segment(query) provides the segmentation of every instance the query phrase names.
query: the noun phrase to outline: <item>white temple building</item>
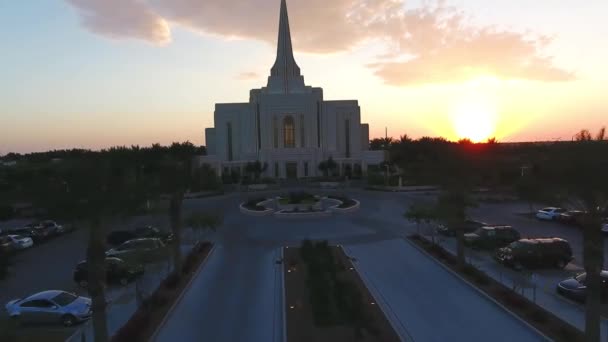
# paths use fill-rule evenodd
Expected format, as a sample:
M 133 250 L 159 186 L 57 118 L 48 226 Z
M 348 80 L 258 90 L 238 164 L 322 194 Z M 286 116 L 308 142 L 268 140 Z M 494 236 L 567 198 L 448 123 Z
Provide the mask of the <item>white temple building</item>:
M 369 125 L 361 123 L 361 111 L 357 100 L 326 101 L 323 96 L 323 89 L 307 86 L 294 57 L 286 1 L 281 0 L 277 55 L 265 88 L 250 90 L 249 102 L 216 104 L 214 116 L 214 127 L 205 129 L 205 136 L 208 155 L 200 158 L 199 162 L 214 167 L 219 175 L 229 172 L 242 172 L 248 162 L 259 161 L 268 165 L 263 177 L 292 179 L 321 176 L 322 172 L 318 168 L 319 163 L 331 157 L 338 165 L 337 172 L 344 176 L 354 171 L 365 173 L 368 165 L 380 164 L 384 159 L 384 151 L 369 151 Z

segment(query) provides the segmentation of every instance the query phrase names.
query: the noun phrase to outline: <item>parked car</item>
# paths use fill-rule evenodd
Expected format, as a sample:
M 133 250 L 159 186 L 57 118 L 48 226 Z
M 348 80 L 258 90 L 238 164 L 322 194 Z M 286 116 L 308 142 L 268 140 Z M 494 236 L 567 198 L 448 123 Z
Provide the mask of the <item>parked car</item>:
M 583 217 L 586 213 L 585 211 L 577 210 L 569 210 L 563 213 L 562 213 L 557 216 L 557 220 L 563 223 L 567 224 L 576 225 L 580 225 Z
M 557 220 L 558 218 L 561 214 L 566 212 L 566 209 L 561 208 L 557 207 L 548 207 L 541 209 L 536 213 L 536 217 L 541 220 Z
M 573 260 L 571 247 L 566 240 L 558 238 L 543 238 L 541 239 L 524 239 L 514 242 L 503 248 L 498 249 L 495 254 L 495 258 L 500 262 L 506 265 L 519 269 L 525 266 L 530 268 L 534 267 L 553 266 L 560 268 L 564 268 L 567 264 Z
M 63 226 L 58 224 L 54 221 L 50 220 L 40 222 L 37 226 L 36 229 L 42 229 L 47 231 L 49 236 L 55 236 L 60 235 L 65 233 L 65 230 Z
M 12 229 L 11 232 L 13 234 L 31 238 L 35 243 L 40 243 L 45 241 L 50 238 L 49 232 L 45 230 L 37 229 L 35 224 L 28 224 L 27 226 Z
M 162 240 L 166 243 L 170 243 L 173 237 L 173 234 L 160 231 L 158 228 L 151 226 L 142 226 L 144 227 L 139 227 L 132 230 L 126 230 L 114 231 L 110 233 L 107 237 L 106 242 L 112 246 L 116 246 L 121 244 L 127 241 L 140 238 L 157 238 Z
M 608 234 L 608 219 L 604 221 L 602 225 L 602 232 Z
M 31 248 L 34 244 L 32 239 L 28 237 L 24 237 L 19 235 L 8 235 L 5 237 L 11 240 L 13 244 L 13 248 L 17 250 L 21 250 L 29 248 Z
M 460 227 L 464 233 L 471 233 L 484 226 L 488 226 L 488 224 L 479 221 L 471 220 L 465 220 L 464 224 Z M 450 227 L 447 225 L 439 225 L 437 228 L 437 232 L 443 235 L 450 236 L 456 236 L 456 231 L 455 227 Z
M 569 298 L 582 302 L 584 302 L 586 298 L 586 273 L 583 273 L 576 276 L 562 281 L 558 283 L 557 288 L 557 292 L 562 295 Z M 608 297 L 608 271 L 603 270 L 600 275 L 601 279 L 601 298 L 605 301 Z
M 464 237 L 465 244 L 473 248 L 492 249 L 503 247 L 511 243 L 520 239 L 520 233 L 510 226 L 488 226 L 477 229 L 474 233 L 465 234 Z
M 71 326 L 79 322 L 88 320 L 91 316 L 91 299 L 84 297 L 79 297 L 74 294 L 63 291 L 55 290 L 49 290 L 32 295 L 24 299 L 16 299 L 7 303 L 5 307 L 9 316 L 19 322 L 38 323 L 60 323 L 66 326 Z
M 114 284 L 126 285 L 140 275 L 144 273 L 144 266 L 137 264 L 131 264 L 127 263 L 121 259 L 113 257 L 109 257 L 105 259 L 107 283 Z M 77 265 L 73 275 L 73 280 L 85 289 L 88 285 L 88 266 L 87 261 L 82 261 Z
M 136 260 L 137 262 L 150 261 L 162 256 L 163 251 L 165 248 L 165 244 L 160 239 L 154 238 L 145 238 L 143 239 L 138 239 L 130 240 L 122 244 L 121 245 L 106 252 L 106 257 L 117 257 L 121 259 L 131 261 Z

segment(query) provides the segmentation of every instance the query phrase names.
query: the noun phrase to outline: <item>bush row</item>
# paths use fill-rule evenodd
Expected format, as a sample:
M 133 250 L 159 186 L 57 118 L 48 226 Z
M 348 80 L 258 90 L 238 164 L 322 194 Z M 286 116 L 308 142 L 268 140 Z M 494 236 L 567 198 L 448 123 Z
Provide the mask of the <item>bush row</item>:
M 378 330 L 368 312 L 362 296 L 356 285 L 351 281 L 346 280 L 342 274 L 346 269 L 342 264 L 336 261 L 331 249 L 326 241 L 315 243 L 305 239 L 302 244 L 300 251 L 303 260 L 307 267 L 307 282 L 314 321 L 317 326 L 324 326 L 347 325 L 353 328 L 358 336 L 362 336 L 364 330 L 376 336 Z

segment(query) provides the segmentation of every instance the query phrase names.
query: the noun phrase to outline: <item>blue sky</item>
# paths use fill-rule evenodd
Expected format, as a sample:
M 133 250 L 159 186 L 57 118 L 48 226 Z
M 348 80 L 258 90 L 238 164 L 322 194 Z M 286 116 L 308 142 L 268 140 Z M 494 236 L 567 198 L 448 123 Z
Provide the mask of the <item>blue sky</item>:
M 183 1 L 180 9 L 169 0 L 150 0 L 142 3 L 170 28 L 170 42 L 156 43 L 144 29 L 128 27 L 139 15 L 135 10 L 122 16 L 119 8 L 105 6 L 115 0 L 37 0 L 0 2 L 0 19 L 3 23 L 0 71 L 0 155 L 12 151 L 22 152 L 75 147 L 100 148 L 115 145 L 166 143 L 189 140 L 197 144 L 203 144 L 203 129 L 211 125 L 215 102 L 247 102 L 249 89 L 264 86 L 276 52 L 273 41 L 278 23 L 278 0 L 259 0 L 259 8 L 269 10 L 252 12 L 235 0 Z M 459 117 L 455 108 L 481 108 L 480 103 L 491 104 L 474 115 L 492 118 L 492 132 L 476 132 L 481 135 L 496 135 L 501 140 L 569 139 L 577 129 L 598 127 L 605 124 L 608 111 L 604 96 L 608 72 L 604 61 L 608 59 L 608 28 L 601 15 L 608 12 L 608 2 L 599 0 L 580 3 L 544 0 L 530 1 L 519 0 L 505 1 L 455 0 L 446 2 L 461 12 L 468 28 L 453 39 L 453 47 L 429 46 L 424 42 L 448 33 L 425 26 L 404 13 L 399 22 L 361 29 L 351 23 L 331 22 L 316 12 L 315 1 L 291 0 L 289 4 L 296 58 L 309 85 L 324 87 L 326 99 L 359 99 L 364 120 L 372 125 L 372 135 L 381 135 L 387 125 L 391 135 L 442 135 L 456 139 L 464 134 L 454 130 L 458 122 L 474 126 L 475 119 Z M 95 31 L 83 24 L 85 12 L 76 2 L 98 12 L 99 25 Z M 552 41 L 531 52 L 528 40 L 539 35 L 551 36 Z M 403 43 L 394 24 L 402 22 L 416 39 Z M 407 1 L 400 8 L 410 10 L 435 6 L 434 2 Z M 336 0 L 331 16 L 339 15 L 345 7 L 362 0 Z M 386 53 L 395 42 L 401 42 L 391 61 L 381 60 L 378 56 Z M 514 64 L 521 60 L 536 60 L 544 55 L 536 69 Z M 478 39 L 479 31 L 496 26 L 502 32 Z M 222 5 L 212 17 L 207 13 L 217 8 L 199 8 L 215 1 Z M 378 4 L 389 5 L 397 0 L 373 0 Z M 461 43 L 473 41 L 471 52 L 466 50 Z M 465 51 L 472 62 L 456 57 Z M 438 70 L 434 77 L 426 77 L 432 70 Z M 337 35 L 323 35 L 324 29 Z

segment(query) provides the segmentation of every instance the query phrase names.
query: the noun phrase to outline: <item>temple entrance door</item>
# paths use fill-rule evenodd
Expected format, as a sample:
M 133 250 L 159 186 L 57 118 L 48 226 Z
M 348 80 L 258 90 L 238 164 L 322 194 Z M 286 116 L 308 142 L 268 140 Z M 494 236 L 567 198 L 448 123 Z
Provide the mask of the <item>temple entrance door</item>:
M 296 179 L 298 178 L 298 174 L 297 169 L 298 164 L 294 162 L 290 162 L 286 163 L 286 178 L 289 179 Z

